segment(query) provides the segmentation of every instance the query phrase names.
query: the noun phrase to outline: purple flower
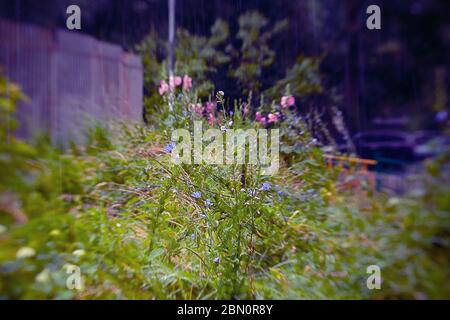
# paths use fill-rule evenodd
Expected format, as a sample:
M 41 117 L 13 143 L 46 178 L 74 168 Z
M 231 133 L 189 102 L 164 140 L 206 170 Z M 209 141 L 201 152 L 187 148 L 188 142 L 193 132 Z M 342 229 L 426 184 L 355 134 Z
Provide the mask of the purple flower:
M 202 196 L 201 192 L 197 191 L 193 193 L 192 196 L 193 198 L 197 199 L 201 198 L 201 194 Z
M 265 191 L 269 191 L 271 187 L 272 186 L 268 183 L 266 182 L 262 184 L 262 190 Z
M 256 196 L 257 191 L 254 189 L 249 189 L 248 191 L 248 195 L 252 197 L 255 196 Z
M 435 118 L 436 122 L 441 123 L 445 121 L 448 117 L 448 112 L 446 111 L 442 111 L 438 112 L 435 116 Z
M 164 149 L 165 152 L 168 153 L 172 153 L 172 152 L 175 147 L 175 143 L 174 142 L 170 142 L 172 143 L 167 144 Z
M 221 258 L 217 257 L 216 258 L 215 257 L 213 261 L 216 265 L 220 263 L 220 259 Z
M 205 205 L 208 206 L 212 206 L 213 205 L 211 201 L 209 200 L 211 199 L 206 199 L 205 201 Z

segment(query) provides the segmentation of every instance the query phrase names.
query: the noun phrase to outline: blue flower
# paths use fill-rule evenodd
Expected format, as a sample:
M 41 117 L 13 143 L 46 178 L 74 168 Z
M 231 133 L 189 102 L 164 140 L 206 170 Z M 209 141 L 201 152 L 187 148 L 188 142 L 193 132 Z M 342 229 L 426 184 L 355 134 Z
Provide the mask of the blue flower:
M 262 184 L 262 190 L 265 191 L 269 191 L 271 187 L 272 186 L 268 183 L 266 182 Z
M 211 199 L 206 199 L 205 201 L 205 205 L 208 206 L 212 206 L 213 205 L 211 201 L 209 200 Z
M 175 147 L 175 143 L 174 142 L 170 142 L 172 143 L 167 144 L 164 149 L 164 151 L 168 153 L 172 153 L 172 152 Z
M 201 198 L 201 194 L 202 196 L 201 192 L 197 191 L 193 193 L 192 196 L 193 198 L 197 199 Z
M 220 263 L 220 259 L 221 258 L 217 257 L 216 258 L 215 257 L 213 261 L 216 265 Z

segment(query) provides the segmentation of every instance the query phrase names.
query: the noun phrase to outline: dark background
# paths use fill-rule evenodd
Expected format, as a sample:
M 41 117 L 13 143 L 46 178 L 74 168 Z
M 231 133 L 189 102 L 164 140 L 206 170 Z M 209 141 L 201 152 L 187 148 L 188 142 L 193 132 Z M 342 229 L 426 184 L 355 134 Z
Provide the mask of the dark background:
M 281 78 L 299 54 L 314 55 L 327 54 L 321 67 L 325 88 L 329 92 L 337 92 L 332 102 L 326 99 L 318 100 L 318 104 L 337 104 L 346 114 L 350 127 L 354 132 L 371 128 L 375 117 L 406 117 L 408 129 L 428 128 L 434 129 L 433 117 L 436 112 L 436 79 L 437 72 L 444 76 L 445 93 L 449 92 L 448 87 L 450 32 L 449 14 L 450 10 L 450 0 L 376 0 L 370 1 L 310 0 L 177 0 L 177 27 L 184 27 L 193 33 L 206 35 L 216 18 L 222 18 L 229 22 L 232 32 L 236 31 L 238 15 L 249 10 L 258 10 L 272 21 L 289 18 L 289 29 L 271 43 L 277 53 L 277 62 L 263 80 L 268 83 L 275 79 Z M 153 27 L 164 38 L 167 34 L 167 0 L 1 0 L 0 5 L 0 15 L 5 18 L 52 28 L 65 28 L 67 5 L 78 4 L 82 11 L 82 31 L 99 39 L 115 43 L 131 51 Z M 382 12 L 382 30 L 371 31 L 366 28 L 366 7 L 372 4 L 380 5 Z M 231 82 L 220 84 L 222 90 L 232 93 Z M 448 104 L 446 93 L 444 98 L 444 105 Z

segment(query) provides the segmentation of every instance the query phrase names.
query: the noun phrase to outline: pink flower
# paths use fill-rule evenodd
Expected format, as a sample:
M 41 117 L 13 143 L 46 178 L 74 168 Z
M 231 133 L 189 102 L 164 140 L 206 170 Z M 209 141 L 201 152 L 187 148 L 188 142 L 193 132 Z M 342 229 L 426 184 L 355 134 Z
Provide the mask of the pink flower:
M 171 76 L 169 80 L 169 84 L 170 90 L 172 90 L 176 87 L 180 85 L 181 85 L 182 81 L 182 78 L 178 76 Z
M 214 115 L 215 114 L 209 113 L 208 118 L 208 123 L 211 127 L 213 125 L 216 119 Z
M 158 90 L 158 91 L 161 96 L 165 94 L 164 93 L 168 91 L 169 90 L 169 86 L 168 85 L 165 81 L 166 80 L 161 80 L 160 82 L 160 86 Z
M 269 113 L 268 118 L 268 123 L 275 123 L 279 121 L 279 113 L 274 113 L 276 114 Z
M 183 89 L 187 91 L 189 91 L 192 87 L 192 77 L 191 79 L 188 75 L 184 75 L 183 80 Z
M 295 103 L 295 98 L 291 95 L 289 96 L 283 96 L 281 99 L 281 107 L 283 108 L 287 108 L 294 105 Z
M 213 112 L 215 108 L 215 104 L 211 102 L 207 102 L 205 103 L 206 111 L 209 113 Z
M 198 104 L 192 104 L 190 105 L 192 110 L 197 114 L 197 115 L 202 116 L 204 109 L 201 103 L 196 103 Z
M 262 116 L 260 112 L 256 112 L 256 121 L 262 123 L 260 124 L 265 124 L 266 122 L 266 118 Z

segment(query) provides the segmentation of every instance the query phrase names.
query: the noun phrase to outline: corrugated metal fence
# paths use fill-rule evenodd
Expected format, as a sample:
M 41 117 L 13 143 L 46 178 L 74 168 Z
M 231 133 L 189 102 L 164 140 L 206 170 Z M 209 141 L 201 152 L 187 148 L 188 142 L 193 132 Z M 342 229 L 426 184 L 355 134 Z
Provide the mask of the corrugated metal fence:
M 125 52 L 118 46 L 98 41 L 77 31 L 52 30 L 6 21 L 0 19 L 0 67 L 10 80 L 20 85 L 26 95 L 30 98 L 30 102 L 19 106 L 18 115 L 20 126 L 17 132 L 18 136 L 28 138 L 42 132 L 48 132 L 56 143 L 65 143 L 70 140 L 83 141 L 86 128 L 96 123 L 111 120 L 126 120 L 140 123 L 142 119 L 143 81 L 143 71 L 140 57 Z

